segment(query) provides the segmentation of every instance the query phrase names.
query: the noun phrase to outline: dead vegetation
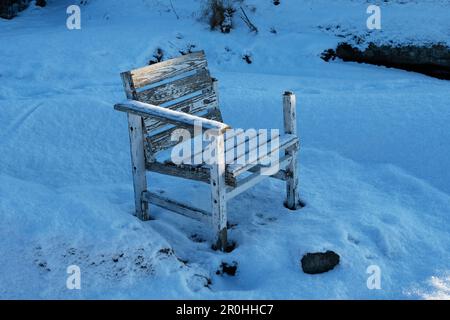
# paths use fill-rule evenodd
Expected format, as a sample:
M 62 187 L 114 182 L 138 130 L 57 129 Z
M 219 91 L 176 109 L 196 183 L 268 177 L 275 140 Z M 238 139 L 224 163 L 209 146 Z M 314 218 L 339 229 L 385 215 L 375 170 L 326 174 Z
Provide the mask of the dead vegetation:
M 203 10 L 203 17 L 207 19 L 210 26 L 211 30 L 219 30 L 223 33 L 229 33 L 233 27 L 233 16 L 236 11 L 232 3 L 236 1 L 228 0 L 207 0 L 206 4 Z

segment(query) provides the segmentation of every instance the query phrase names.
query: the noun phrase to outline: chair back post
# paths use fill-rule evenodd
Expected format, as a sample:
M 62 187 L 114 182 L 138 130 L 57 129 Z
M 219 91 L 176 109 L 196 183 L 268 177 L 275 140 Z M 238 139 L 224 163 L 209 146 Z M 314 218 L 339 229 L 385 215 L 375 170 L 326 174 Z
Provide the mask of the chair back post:
M 142 117 L 134 114 L 129 113 L 127 114 L 128 124 L 128 129 L 130 145 L 131 163 L 135 203 L 135 215 L 141 220 L 145 221 L 150 219 L 148 208 L 148 202 L 144 199 L 144 195 L 147 191 L 146 167 L 145 150 L 145 144 L 144 121 Z M 136 99 L 136 92 L 130 72 L 123 72 L 121 76 L 126 96 L 129 99 Z

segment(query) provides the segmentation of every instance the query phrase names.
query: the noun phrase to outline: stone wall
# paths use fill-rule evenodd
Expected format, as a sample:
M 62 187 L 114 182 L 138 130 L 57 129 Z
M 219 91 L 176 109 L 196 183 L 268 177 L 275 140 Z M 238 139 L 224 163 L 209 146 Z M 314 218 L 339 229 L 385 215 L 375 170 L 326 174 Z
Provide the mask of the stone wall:
M 363 51 L 346 43 L 340 43 L 336 50 L 335 55 L 345 61 L 350 61 L 380 65 L 418 72 L 432 76 L 437 78 L 450 80 L 450 48 L 442 44 L 437 44 L 425 46 L 405 45 L 401 46 L 381 45 L 377 45 L 372 43 Z

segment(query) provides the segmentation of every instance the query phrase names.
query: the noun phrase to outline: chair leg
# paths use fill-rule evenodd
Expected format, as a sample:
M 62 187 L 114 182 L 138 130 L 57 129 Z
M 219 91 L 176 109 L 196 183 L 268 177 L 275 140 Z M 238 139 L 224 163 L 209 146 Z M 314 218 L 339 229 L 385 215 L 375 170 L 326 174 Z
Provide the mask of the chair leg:
M 211 197 L 212 203 L 212 215 L 214 234 L 214 240 L 213 245 L 214 249 L 218 250 L 225 251 L 227 246 L 227 214 L 226 209 L 225 188 L 220 188 L 221 183 L 220 182 L 221 179 L 219 175 L 214 177 L 212 174 L 211 181 L 212 193 Z M 217 170 L 212 169 L 213 172 Z
M 286 170 L 286 191 L 287 193 L 285 206 L 292 210 L 297 210 L 300 206 L 298 175 L 298 166 L 297 162 L 298 148 L 298 144 L 287 149 L 285 153 L 291 156 L 292 160 Z M 285 92 L 283 96 L 284 129 L 286 134 L 292 134 L 297 135 L 296 110 L 296 98 L 294 93 L 290 92 Z
M 142 117 L 131 114 L 128 114 L 128 126 L 130 142 L 130 146 L 134 192 L 135 200 L 135 215 L 140 219 L 144 221 L 149 220 L 148 207 L 148 203 L 143 199 L 143 195 L 147 190 L 146 170 L 145 165 L 144 143 L 144 139 L 142 123 Z
M 220 170 L 218 170 L 218 166 L 214 165 L 211 169 L 211 186 L 212 216 L 214 232 L 215 233 L 213 246 L 217 250 L 225 251 L 227 244 L 227 222 L 226 201 L 225 197 L 226 193 L 224 175 L 220 174 Z
M 286 207 L 292 210 L 297 210 L 300 206 L 300 202 L 298 186 L 298 179 L 297 156 L 297 152 L 292 152 L 292 160 L 286 170 L 286 190 L 287 194 L 286 199 L 286 204 L 285 202 Z
M 212 214 L 213 226 L 215 235 L 213 247 L 217 250 L 225 251 L 227 246 L 227 223 L 226 200 L 225 170 L 224 147 L 224 139 L 223 134 L 215 137 L 214 141 L 215 145 L 215 149 L 217 157 L 215 163 L 211 165 L 211 177 L 210 181 L 211 187 Z

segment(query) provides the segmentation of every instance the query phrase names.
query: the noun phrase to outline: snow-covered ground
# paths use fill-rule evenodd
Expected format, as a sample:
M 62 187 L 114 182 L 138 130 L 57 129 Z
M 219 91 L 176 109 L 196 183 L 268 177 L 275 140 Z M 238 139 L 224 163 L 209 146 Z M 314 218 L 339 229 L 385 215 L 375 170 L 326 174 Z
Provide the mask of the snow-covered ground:
M 335 46 L 343 38 L 336 35 L 335 27 L 373 40 L 403 43 L 450 42 L 449 1 L 378 1 L 383 9 L 382 31 L 366 33 L 367 1 L 348 0 L 330 1 L 321 0 L 283 1 L 277 8 L 268 1 L 247 0 L 257 11 L 247 10 L 260 33 L 252 35 L 242 21 L 236 20 L 236 28 L 228 35 L 210 31 L 208 25 L 199 20 L 201 0 L 172 0 L 178 19 L 167 0 L 104 1 L 92 0 L 82 7 L 82 30 L 66 29 L 66 9 L 74 0 L 53 0 L 44 9 L 32 7 L 12 21 L 0 20 L 0 299 L 11 298 L 286 298 L 291 299 L 342 298 L 394 299 L 450 298 L 450 83 L 406 71 L 337 61 L 326 63 L 319 58 L 322 51 Z M 150 208 L 155 220 L 143 223 L 132 216 L 134 208 L 130 169 L 126 117 L 111 107 L 124 98 L 119 72 L 145 65 L 159 46 L 171 57 L 192 45 L 206 51 L 212 73 L 220 80 L 221 108 L 226 122 L 237 128 L 282 128 L 281 93 L 287 89 L 297 92 L 299 104 L 299 123 L 303 149 L 300 156 L 302 198 L 308 205 L 296 213 L 283 208 L 284 184 L 270 179 L 236 198 L 228 206 L 232 228 L 230 236 L 238 245 L 229 255 L 212 251 L 207 241 L 210 232 L 206 226 L 155 207 Z M 206 185 L 150 174 L 149 186 L 208 209 L 210 188 Z M 299 260 L 308 251 L 334 250 L 342 256 L 340 265 L 329 273 L 313 276 L 302 273 Z M 67 266 L 77 264 L 82 271 L 82 290 L 66 289 Z M 368 290 L 366 268 L 377 264 L 382 270 L 381 290 Z M 221 262 L 238 262 L 236 277 L 216 275 Z M 252 65 L 242 60 L 243 54 L 252 55 Z

